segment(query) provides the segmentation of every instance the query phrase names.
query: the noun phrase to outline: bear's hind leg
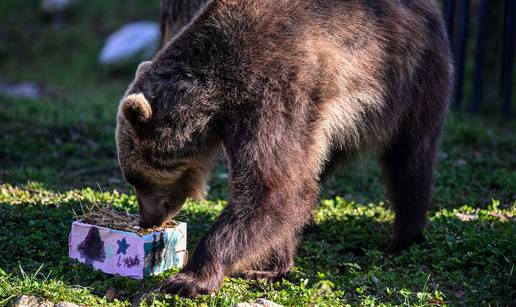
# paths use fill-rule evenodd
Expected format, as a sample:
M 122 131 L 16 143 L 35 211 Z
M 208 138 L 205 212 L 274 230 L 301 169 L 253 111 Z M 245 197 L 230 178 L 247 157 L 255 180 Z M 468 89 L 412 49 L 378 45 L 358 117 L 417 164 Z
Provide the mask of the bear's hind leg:
M 395 217 L 393 233 L 393 237 L 388 249 L 389 252 L 396 252 L 408 248 L 411 244 L 425 242 L 423 231 L 426 225 L 427 213 L 430 206 L 435 154 L 438 135 L 417 139 L 410 136 L 402 134 L 383 155 L 381 159 L 387 193 L 387 197 L 395 212 Z

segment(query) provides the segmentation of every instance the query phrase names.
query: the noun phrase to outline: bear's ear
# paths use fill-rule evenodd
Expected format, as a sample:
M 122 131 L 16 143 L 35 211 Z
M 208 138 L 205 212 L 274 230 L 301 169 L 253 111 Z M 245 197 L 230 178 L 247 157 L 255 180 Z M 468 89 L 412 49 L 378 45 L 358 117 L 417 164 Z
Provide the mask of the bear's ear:
M 152 62 L 150 61 L 143 61 L 145 62 L 141 62 L 138 66 L 135 75 L 135 77 L 137 77 L 143 73 L 149 70 L 152 64 Z
M 143 128 L 147 126 L 151 119 L 152 115 L 152 110 L 151 106 L 147 100 L 142 93 L 137 94 L 132 94 L 124 98 L 121 104 L 120 109 L 123 116 L 129 123 L 136 132 L 141 132 Z

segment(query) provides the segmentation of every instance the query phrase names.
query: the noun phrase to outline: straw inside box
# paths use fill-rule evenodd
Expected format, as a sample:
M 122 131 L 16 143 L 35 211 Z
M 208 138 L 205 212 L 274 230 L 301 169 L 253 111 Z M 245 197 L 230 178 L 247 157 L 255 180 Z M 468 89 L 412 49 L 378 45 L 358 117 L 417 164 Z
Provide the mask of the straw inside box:
M 162 231 L 169 228 L 174 228 L 178 223 L 174 221 L 169 221 L 160 226 L 147 229 L 142 229 L 139 225 L 138 218 L 138 214 L 134 214 L 130 213 L 126 210 L 125 212 L 121 212 L 114 209 L 110 205 L 102 206 L 97 204 L 85 209 L 83 207 L 83 213 L 80 215 L 75 214 L 75 220 L 81 220 L 85 223 L 111 229 L 132 232 L 141 236 L 158 231 Z

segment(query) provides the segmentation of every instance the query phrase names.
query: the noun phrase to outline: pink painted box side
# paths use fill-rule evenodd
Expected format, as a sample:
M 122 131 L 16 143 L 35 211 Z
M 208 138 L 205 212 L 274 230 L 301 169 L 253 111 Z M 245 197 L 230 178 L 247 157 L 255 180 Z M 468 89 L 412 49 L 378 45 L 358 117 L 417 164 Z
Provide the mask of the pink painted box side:
M 143 245 L 144 239 L 133 233 L 120 231 L 91 225 L 76 221 L 72 225 L 69 241 L 69 257 L 77 260 L 83 263 L 88 264 L 109 274 L 118 274 L 129 277 L 140 279 L 144 277 L 144 264 L 145 255 Z

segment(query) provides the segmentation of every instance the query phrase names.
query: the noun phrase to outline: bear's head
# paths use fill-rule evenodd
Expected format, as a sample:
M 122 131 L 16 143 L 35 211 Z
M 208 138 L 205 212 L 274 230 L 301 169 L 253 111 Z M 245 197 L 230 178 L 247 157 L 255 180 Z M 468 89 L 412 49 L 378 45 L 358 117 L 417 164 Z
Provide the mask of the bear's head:
M 198 101 L 198 95 L 191 95 L 192 88 L 187 85 L 173 86 L 157 79 L 151 62 L 143 62 L 138 68 L 134 82 L 130 86 L 120 103 L 117 117 L 116 140 L 119 164 L 125 178 L 134 188 L 138 200 L 141 226 L 145 228 L 160 225 L 174 217 L 178 212 L 187 198 L 202 199 L 206 190 L 206 179 L 211 168 L 213 157 L 218 148 L 218 139 L 212 126 L 213 119 L 211 113 L 205 107 L 201 110 L 203 103 Z

